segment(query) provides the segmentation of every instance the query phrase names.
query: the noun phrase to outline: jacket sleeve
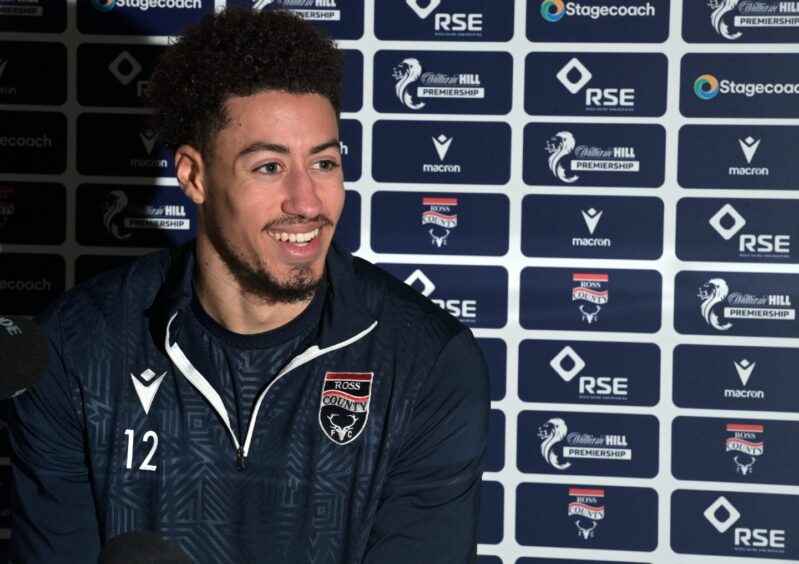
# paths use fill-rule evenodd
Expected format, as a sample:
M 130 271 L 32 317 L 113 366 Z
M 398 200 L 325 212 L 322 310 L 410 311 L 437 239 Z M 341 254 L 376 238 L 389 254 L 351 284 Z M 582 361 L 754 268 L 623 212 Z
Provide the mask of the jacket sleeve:
M 73 398 L 77 393 L 70 382 L 63 360 L 57 318 L 54 313 L 48 318 L 38 320 L 49 339 L 48 369 L 37 384 L 9 402 L 9 434 L 12 451 L 12 527 L 10 545 L 10 561 L 17 563 L 49 563 L 96 562 L 100 547 L 99 532 L 84 446 L 84 432 L 79 408 Z
M 446 345 L 421 387 L 406 435 L 384 485 L 365 555 L 364 564 L 387 564 L 408 562 L 457 564 L 476 562 L 476 537 L 482 469 L 487 437 L 490 406 L 488 371 L 483 356 L 469 330 L 463 330 Z

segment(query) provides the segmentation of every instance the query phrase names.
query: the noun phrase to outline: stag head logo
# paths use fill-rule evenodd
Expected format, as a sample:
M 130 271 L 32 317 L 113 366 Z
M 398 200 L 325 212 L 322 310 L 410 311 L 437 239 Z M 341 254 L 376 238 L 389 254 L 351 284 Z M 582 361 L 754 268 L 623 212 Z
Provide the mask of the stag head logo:
M 439 248 L 447 244 L 446 238 L 450 235 L 451 231 L 448 229 L 446 229 L 446 233 L 442 236 L 436 236 L 432 228 L 428 231 L 432 238 L 432 243 L 436 245 Z
M 579 530 L 577 535 L 586 540 L 595 536 L 594 530 L 597 525 L 597 521 L 591 521 L 591 526 L 587 528 L 581 526 L 581 520 L 578 519 L 575 524 Z
M 598 314 L 602 307 L 596 304 L 596 309 L 592 312 L 585 311 L 585 305 L 580 305 L 579 308 L 582 314 L 582 320 L 586 321 L 590 326 L 594 321 L 598 321 Z
M 368 420 L 373 373 L 327 372 L 324 378 L 318 416 L 318 422 L 326 437 L 338 445 L 344 445 L 356 440 L 366 426 Z
M 749 464 L 744 464 L 739 461 L 738 456 L 734 456 L 734 461 L 736 464 L 736 472 L 740 472 L 744 476 L 753 472 L 753 466 L 757 459 L 753 456 L 749 456 L 750 460 Z

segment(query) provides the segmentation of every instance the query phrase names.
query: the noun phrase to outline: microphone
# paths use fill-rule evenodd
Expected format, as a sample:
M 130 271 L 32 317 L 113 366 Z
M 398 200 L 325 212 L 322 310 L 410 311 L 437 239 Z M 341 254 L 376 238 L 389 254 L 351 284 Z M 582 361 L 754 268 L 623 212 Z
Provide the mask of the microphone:
M 29 387 L 35 385 L 47 369 L 49 352 L 47 339 L 42 330 L 33 322 L 20 317 L 0 316 L 0 400 L 8 399 L 23 392 Z
M 98 564 L 192 564 L 191 559 L 180 549 L 149 531 L 143 530 L 136 530 L 123 533 L 112 538 L 105 544 L 100 552 Z

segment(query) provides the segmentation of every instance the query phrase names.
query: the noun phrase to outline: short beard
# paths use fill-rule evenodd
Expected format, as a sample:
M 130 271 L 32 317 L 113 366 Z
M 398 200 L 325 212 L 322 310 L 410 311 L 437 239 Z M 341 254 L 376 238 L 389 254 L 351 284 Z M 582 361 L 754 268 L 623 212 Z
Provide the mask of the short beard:
M 244 293 L 249 294 L 271 304 L 292 304 L 310 300 L 316 293 L 322 285 L 324 277 L 314 278 L 310 265 L 297 265 L 292 268 L 290 281 L 282 283 L 276 280 L 259 261 L 257 264 L 250 264 L 242 253 L 238 252 L 228 240 L 223 235 L 215 212 L 207 213 L 205 219 L 206 234 L 210 242 Z

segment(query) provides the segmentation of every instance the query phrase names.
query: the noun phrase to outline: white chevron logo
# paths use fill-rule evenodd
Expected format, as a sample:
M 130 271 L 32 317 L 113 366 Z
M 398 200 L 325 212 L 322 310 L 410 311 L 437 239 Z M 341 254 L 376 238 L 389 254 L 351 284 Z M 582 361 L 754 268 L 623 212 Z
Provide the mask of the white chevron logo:
M 749 136 L 745 139 L 739 139 L 739 143 L 742 150 L 746 159 L 748 164 L 750 164 L 756 153 L 760 142 L 760 139 L 755 140 L 753 137 Z
M 141 373 L 139 377 L 134 376 L 133 373 L 130 374 L 138 397 L 146 415 L 148 413 L 159 387 L 166 373 L 165 372 L 158 376 L 149 368 Z
M 586 211 L 581 210 L 584 220 L 591 234 L 593 235 L 595 230 L 602 215 L 604 211 L 596 211 L 593 207 Z
M 746 386 L 756 365 L 756 362 L 750 363 L 747 359 L 743 359 L 740 361 L 734 361 L 735 368 L 743 385 Z
M 143 144 L 148 155 L 151 155 L 155 144 L 157 140 L 159 135 L 151 130 L 150 129 L 140 132 L 140 138 Z
M 448 138 L 442 134 L 437 137 L 432 138 L 434 145 L 440 160 L 443 161 L 447 154 L 453 140 L 452 136 Z

